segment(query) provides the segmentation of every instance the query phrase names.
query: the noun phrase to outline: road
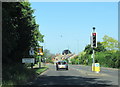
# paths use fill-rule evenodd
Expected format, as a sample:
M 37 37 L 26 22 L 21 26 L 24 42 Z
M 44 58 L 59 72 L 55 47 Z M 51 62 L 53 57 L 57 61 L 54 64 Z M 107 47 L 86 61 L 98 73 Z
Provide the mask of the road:
M 51 64 L 48 64 L 49 69 L 40 75 L 37 79 L 30 83 L 28 84 L 31 85 L 42 86 L 51 85 L 49 86 L 54 85 L 81 85 L 87 87 L 91 86 L 94 87 L 98 87 L 98 86 L 102 87 L 111 86 L 111 85 L 115 87 L 119 87 L 117 86 L 118 84 L 118 73 L 117 75 L 118 70 L 114 70 L 102 68 L 101 72 L 99 73 L 91 72 L 90 68 L 89 66 L 75 65 L 69 65 L 69 70 L 64 70 L 64 69 L 57 71 L 56 70 L 55 65 Z

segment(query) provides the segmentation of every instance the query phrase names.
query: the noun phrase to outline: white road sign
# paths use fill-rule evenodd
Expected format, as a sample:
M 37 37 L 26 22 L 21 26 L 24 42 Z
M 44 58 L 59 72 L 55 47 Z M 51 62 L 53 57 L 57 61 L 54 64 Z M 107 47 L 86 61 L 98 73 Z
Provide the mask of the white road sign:
M 30 47 L 32 48 L 29 50 L 29 55 L 34 55 L 34 48 Z
M 22 63 L 35 63 L 35 59 L 33 58 L 22 58 Z
M 99 63 L 95 63 L 95 66 L 98 67 L 100 66 Z

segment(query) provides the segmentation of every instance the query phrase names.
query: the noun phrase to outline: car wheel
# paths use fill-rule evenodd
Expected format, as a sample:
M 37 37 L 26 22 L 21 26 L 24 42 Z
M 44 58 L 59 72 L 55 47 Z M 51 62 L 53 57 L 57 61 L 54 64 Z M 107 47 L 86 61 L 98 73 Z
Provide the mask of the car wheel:
M 68 68 L 65 69 L 68 70 Z

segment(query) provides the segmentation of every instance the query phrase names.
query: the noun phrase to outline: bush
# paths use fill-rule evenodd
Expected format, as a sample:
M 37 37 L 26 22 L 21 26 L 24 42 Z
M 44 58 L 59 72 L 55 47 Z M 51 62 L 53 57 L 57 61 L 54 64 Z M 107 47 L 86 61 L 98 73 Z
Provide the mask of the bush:
M 118 62 L 119 60 L 117 55 L 119 54 L 117 52 L 113 52 L 107 51 L 105 52 L 97 52 L 95 56 L 95 59 L 99 61 L 98 62 L 102 65 L 101 66 L 107 67 L 116 68 L 120 67 Z
M 10 66 L 6 65 L 5 67 L 5 64 L 3 68 L 2 69 L 2 74 L 3 72 L 2 77 L 2 82 L 3 86 L 1 87 L 5 87 L 5 85 L 17 85 L 15 84 L 20 85 L 27 84 L 25 83 L 35 78 L 36 76 L 36 74 L 34 70 L 30 69 L 29 69 L 23 65 L 21 64 L 17 64 L 13 66 Z
M 75 59 L 72 59 L 70 60 L 72 64 L 75 64 Z

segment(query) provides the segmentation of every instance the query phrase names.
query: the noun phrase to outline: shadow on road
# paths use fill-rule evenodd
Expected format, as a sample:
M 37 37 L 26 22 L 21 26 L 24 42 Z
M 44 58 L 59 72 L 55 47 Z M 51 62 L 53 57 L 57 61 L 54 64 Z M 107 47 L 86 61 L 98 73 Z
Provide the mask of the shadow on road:
M 50 86 L 56 86 L 54 87 L 59 86 L 73 86 L 77 87 L 75 86 L 82 87 L 119 87 L 117 86 L 113 86 L 109 83 L 111 83 L 111 81 L 100 80 L 96 78 L 88 78 L 77 76 L 40 76 L 38 79 L 31 84 L 32 87 L 35 86 L 43 86 L 47 87 L 45 86 L 50 87 L 48 86 L 52 87 Z
M 36 70 L 39 69 L 43 69 L 47 67 L 39 67 L 41 68 L 38 67 L 33 68 Z

